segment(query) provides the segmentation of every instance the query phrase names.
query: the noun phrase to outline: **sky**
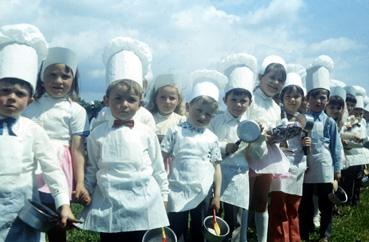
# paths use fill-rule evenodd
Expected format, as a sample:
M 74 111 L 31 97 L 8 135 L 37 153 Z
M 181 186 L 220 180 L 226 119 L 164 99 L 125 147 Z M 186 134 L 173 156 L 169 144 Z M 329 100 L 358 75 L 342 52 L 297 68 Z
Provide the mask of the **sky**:
M 129 36 L 145 42 L 150 46 L 153 56 L 152 64 L 154 77 L 167 72 L 188 73 L 196 69 L 215 68 L 222 57 L 232 53 L 244 52 L 255 56 L 260 64 L 267 55 L 276 54 L 281 56 L 289 63 L 297 63 L 308 67 L 316 57 L 322 54 L 328 55 L 334 60 L 335 66 L 331 74 L 333 79 L 344 81 L 348 85 L 362 85 L 369 93 L 369 0 L 215 0 L 211 1 L 203 0 L 81 0 L 0 0 L 0 25 L 23 23 L 33 24 L 41 30 L 50 46 L 61 46 L 73 49 L 79 57 L 79 64 L 81 97 L 87 101 L 102 100 L 106 86 L 102 57 L 104 48 L 111 39 L 118 36 Z

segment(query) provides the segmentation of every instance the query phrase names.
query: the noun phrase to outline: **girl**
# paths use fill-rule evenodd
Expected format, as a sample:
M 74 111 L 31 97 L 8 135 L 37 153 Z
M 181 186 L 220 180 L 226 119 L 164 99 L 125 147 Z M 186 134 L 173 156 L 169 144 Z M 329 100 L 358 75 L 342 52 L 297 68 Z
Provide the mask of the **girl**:
M 160 142 L 168 130 L 170 128 L 177 125 L 184 120 L 184 108 L 182 96 L 174 75 L 170 74 L 165 74 L 158 76 L 155 80 L 154 86 L 150 100 L 147 109 L 153 114 L 156 124 L 156 133 L 158 137 Z
M 298 135 L 286 141 L 285 145 L 282 149 L 290 161 L 290 166 L 287 178 L 274 178 L 271 185 L 269 212 L 269 220 L 268 241 L 300 242 L 298 210 L 302 194 L 302 190 L 304 175 L 306 168 L 306 157 L 304 154 L 303 147 L 308 147 L 311 143 L 311 139 L 308 137 L 302 137 Z M 301 77 L 296 73 L 290 72 L 287 76 L 287 81 L 281 93 L 281 101 L 289 121 L 298 121 L 299 112 L 298 111 L 303 101 L 304 95 L 304 90 L 302 84 Z
M 85 163 L 84 150 L 84 138 L 89 134 L 87 115 L 85 109 L 73 100 L 78 94 L 78 77 L 76 56 L 71 49 L 56 47 L 49 49 L 48 55 L 43 64 L 36 87 L 35 100 L 26 111 L 26 115 L 35 121 L 46 130 L 57 152 L 59 161 L 67 179 L 69 187 L 70 197 L 85 204 L 90 203 L 90 198 L 84 184 L 84 167 Z M 45 184 L 41 173 L 37 177 L 41 201 L 51 207 L 53 207 L 53 201 L 48 188 Z M 66 241 L 65 231 L 55 229 L 48 231 L 48 236 L 50 241 Z
M 270 185 L 272 178 L 272 174 L 288 173 L 288 160 L 276 145 L 272 138 L 267 135 L 266 140 L 268 144 L 268 155 L 262 160 L 256 160 L 246 157 L 249 162 L 250 173 L 249 171 L 250 178 L 249 182 L 250 186 L 250 210 L 255 211 L 255 224 L 257 232 L 258 241 L 263 242 L 267 241 L 268 221 L 267 202 Z M 265 58 L 262 64 L 259 76 L 259 84 L 255 89 L 253 93 L 254 100 L 247 112 L 249 119 L 254 120 L 262 124 L 264 130 L 276 127 L 281 120 L 281 110 L 277 103 L 274 102 L 273 97 L 281 91 L 286 79 L 286 75 L 285 62 L 281 57 L 272 55 Z M 280 157 L 281 159 L 275 161 L 274 157 Z
M 203 241 L 202 224 L 208 208 L 208 201 L 210 197 L 211 189 L 214 182 L 214 197 L 212 203 L 212 207 L 219 210 L 220 204 L 221 173 L 220 164 L 221 156 L 217 136 L 206 127 L 216 112 L 218 107 L 219 88 L 213 83 L 226 83 L 226 77 L 217 71 L 207 70 L 193 72 L 192 77 L 195 82 L 190 100 L 186 105 L 186 109 L 188 113 L 187 121 L 180 124 L 170 129 L 162 141 L 161 146 L 164 158 L 172 156 L 173 158 L 168 179 L 169 183 L 168 214 L 171 227 L 174 231 L 180 241 L 184 239 L 187 233 L 188 216 L 191 215 L 190 228 L 191 240 L 185 241 Z

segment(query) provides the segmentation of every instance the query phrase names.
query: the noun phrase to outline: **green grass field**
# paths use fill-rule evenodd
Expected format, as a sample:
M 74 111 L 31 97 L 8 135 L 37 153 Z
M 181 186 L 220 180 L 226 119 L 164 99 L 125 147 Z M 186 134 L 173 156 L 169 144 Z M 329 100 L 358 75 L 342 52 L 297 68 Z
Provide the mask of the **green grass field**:
M 361 202 L 359 206 L 355 207 L 344 206 L 339 208 L 343 215 L 338 215 L 334 216 L 333 221 L 333 229 L 332 242 L 369 242 L 369 189 L 367 189 L 362 191 L 361 198 Z M 75 229 L 68 231 L 68 241 L 73 242 L 95 242 L 99 241 L 99 237 L 97 233 L 96 233 Z M 77 214 L 81 211 L 81 207 L 77 205 L 73 205 L 73 211 Z M 312 236 L 318 240 L 318 235 L 316 234 Z M 249 241 L 252 241 L 251 237 Z

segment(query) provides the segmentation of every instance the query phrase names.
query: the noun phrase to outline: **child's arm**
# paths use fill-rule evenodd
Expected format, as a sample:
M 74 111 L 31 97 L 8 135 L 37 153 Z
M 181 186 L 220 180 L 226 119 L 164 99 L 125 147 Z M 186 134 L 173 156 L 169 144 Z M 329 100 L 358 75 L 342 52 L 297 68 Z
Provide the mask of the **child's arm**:
M 220 162 L 216 162 L 215 164 L 214 179 L 214 197 L 212 201 L 212 207 L 216 208 L 216 210 L 219 210 L 220 208 L 220 199 L 221 187 L 222 179 Z
M 73 170 L 74 179 L 76 183 L 76 187 L 74 192 L 73 190 L 73 195 L 76 200 L 81 202 L 86 205 L 88 205 L 91 201 L 91 199 L 87 190 L 84 185 L 85 167 L 84 143 L 84 137 L 79 135 L 73 135 L 71 141 L 71 151 Z
M 100 147 L 97 141 L 96 137 L 94 137 L 94 133 L 92 132 L 87 138 L 87 149 L 88 159 L 86 163 L 85 180 L 85 186 L 89 193 L 90 194 L 92 194 L 97 183 L 96 174 L 98 170 L 97 162 L 98 162 L 100 155 Z
M 335 180 L 339 180 L 341 176 L 342 158 L 344 157 L 341 157 L 342 152 L 341 151 L 343 148 L 340 136 L 338 132 L 338 128 L 334 120 L 329 118 L 325 121 L 327 122 L 331 122 L 329 131 L 330 137 L 330 141 L 329 147 L 332 158 L 334 169 L 334 178 Z

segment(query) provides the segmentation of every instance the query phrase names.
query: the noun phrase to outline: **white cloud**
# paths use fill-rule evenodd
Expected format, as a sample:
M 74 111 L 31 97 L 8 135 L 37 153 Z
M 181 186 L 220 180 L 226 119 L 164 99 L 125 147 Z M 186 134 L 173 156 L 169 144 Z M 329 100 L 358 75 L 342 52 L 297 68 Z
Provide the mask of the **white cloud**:
M 310 44 L 309 49 L 312 51 L 317 53 L 325 51 L 332 52 L 344 52 L 346 51 L 359 49 L 364 47 L 363 45 L 358 43 L 354 40 L 344 37 L 339 37 L 337 38 L 332 38 L 323 40 L 317 43 L 314 43 Z

